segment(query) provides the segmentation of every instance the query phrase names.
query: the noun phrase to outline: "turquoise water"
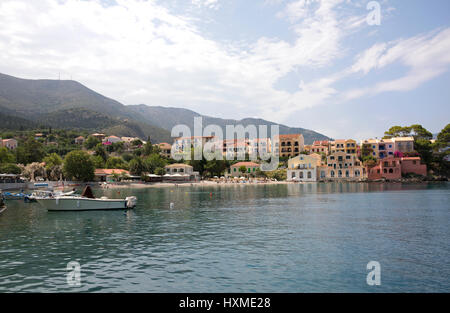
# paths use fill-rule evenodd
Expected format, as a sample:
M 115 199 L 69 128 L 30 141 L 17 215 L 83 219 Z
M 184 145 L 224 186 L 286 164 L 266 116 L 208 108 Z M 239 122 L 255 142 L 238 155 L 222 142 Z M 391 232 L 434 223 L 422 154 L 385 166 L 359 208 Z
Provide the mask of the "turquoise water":
M 446 183 L 407 185 L 395 184 L 300 184 L 261 186 L 183 187 L 124 190 L 106 190 L 105 195 L 112 197 L 137 196 L 139 201 L 136 209 L 131 211 L 65 212 L 48 212 L 37 204 L 10 203 L 7 211 L 0 215 L 0 292 L 286 292 L 450 292 L 450 184 Z M 68 286 L 66 279 L 66 266 L 71 260 L 81 263 L 81 287 Z M 369 261 L 378 261 L 381 266 L 381 286 L 369 286 L 366 282 L 367 271 L 366 266 Z

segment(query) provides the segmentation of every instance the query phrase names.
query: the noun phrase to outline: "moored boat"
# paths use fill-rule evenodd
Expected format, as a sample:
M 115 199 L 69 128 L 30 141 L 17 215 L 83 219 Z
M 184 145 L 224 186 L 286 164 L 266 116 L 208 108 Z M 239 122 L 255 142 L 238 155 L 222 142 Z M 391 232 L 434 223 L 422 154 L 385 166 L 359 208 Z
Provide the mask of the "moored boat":
M 123 199 L 109 199 L 105 197 L 97 198 L 94 197 L 92 191 L 89 186 L 86 187 L 81 196 L 73 195 L 55 195 L 44 197 L 36 197 L 35 199 L 38 203 L 49 211 L 78 211 L 101 210 L 110 210 L 131 209 L 135 207 L 137 200 L 134 196 Z

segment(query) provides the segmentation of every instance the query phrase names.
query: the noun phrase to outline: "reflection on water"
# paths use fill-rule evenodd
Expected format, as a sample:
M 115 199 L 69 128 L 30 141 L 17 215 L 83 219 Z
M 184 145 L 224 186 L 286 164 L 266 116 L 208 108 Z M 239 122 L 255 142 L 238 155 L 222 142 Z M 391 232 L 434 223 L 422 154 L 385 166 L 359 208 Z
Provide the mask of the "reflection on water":
M 124 190 L 96 190 L 97 195 L 103 194 L 116 199 L 135 194 L 139 199 L 137 208 L 131 211 L 65 212 L 48 212 L 37 204 L 9 203 L 8 209 L 0 217 L 0 292 L 25 291 L 63 291 L 194 292 L 302 292 L 306 291 L 333 292 L 450 291 L 449 241 L 450 237 L 449 184 L 401 184 L 319 183 L 251 186 L 245 185 L 206 187 L 183 187 Z M 382 269 L 382 286 L 372 288 L 366 284 L 366 264 L 373 260 L 380 262 Z M 78 261 L 81 265 L 82 286 L 77 289 L 66 284 L 66 266 L 69 261 Z

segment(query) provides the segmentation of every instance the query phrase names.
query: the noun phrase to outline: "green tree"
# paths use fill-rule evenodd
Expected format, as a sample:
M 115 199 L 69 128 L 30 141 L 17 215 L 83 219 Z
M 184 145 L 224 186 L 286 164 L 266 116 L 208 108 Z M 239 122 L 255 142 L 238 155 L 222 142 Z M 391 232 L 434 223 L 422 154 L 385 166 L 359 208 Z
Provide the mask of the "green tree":
M 129 169 L 131 174 L 134 175 L 140 176 L 145 169 L 142 159 L 139 157 L 135 157 L 137 158 L 132 159 L 129 164 Z
M 4 163 L 0 164 L 0 173 L 5 174 L 16 174 L 18 175 L 22 173 L 22 171 L 20 167 L 19 168 L 16 164 L 10 163 Z
M 444 148 L 449 146 L 450 144 L 450 124 L 447 124 L 445 128 L 437 135 L 436 144 L 435 144 L 437 148 Z
M 3 147 L 1 148 L 0 149 L 0 163 L 13 163 L 15 162 L 15 158 L 14 154 L 11 153 L 7 148 Z
M 128 169 L 128 164 L 120 157 L 111 157 L 107 160 L 106 165 L 106 167 L 109 169 Z
M 99 156 L 106 162 L 107 158 L 108 160 L 108 155 L 105 149 L 101 143 L 100 143 L 95 146 L 95 155 L 98 156 Z
M 105 168 L 105 162 L 101 156 L 97 156 L 93 155 L 92 157 L 91 155 L 91 159 L 93 163 L 95 168 L 97 169 L 101 169 Z
M 62 171 L 62 167 L 63 161 L 61 157 L 57 154 L 56 153 L 52 153 L 44 158 L 42 162 L 45 162 L 45 168 L 47 175 L 48 178 L 52 180 L 57 180 L 61 177 Z
M 97 145 L 101 143 L 101 142 L 98 138 L 91 136 L 89 136 L 84 143 L 85 148 L 90 150 L 97 146 Z
M 246 166 L 243 165 L 239 167 L 239 171 L 243 174 L 244 174 L 248 171 L 247 170 Z
M 207 162 L 204 167 L 204 170 L 208 172 L 212 176 L 221 176 L 227 168 L 228 166 L 228 162 L 225 160 L 218 160 L 214 159 L 212 160 Z
M 157 168 L 162 168 L 166 165 L 166 161 L 158 154 L 152 153 L 154 154 L 152 154 L 144 159 L 144 170 L 151 173 L 154 173 Z
M 157 169 L 153 172 L 157 175 L 160 175 L 161 176 L 165 175 L 166 172 L 164 168 L 158 167 L 160 168 L 155 168 Z
M 87 153 L 83 151 L 73 151 L 66 155 L 64 160 L 64 164 L 63 169 L 65 175 L 78 181 L 92 181 L 94 177 L 95 169 L 91 156 Z
M 58 154 L 54 153 L 52 153 L 44 158 L 43 161 L 43 162 L 47 163 L 45 165 L 45 167 L 47 171 L 51 171 L 54 167 L 59 166 L 63 164 L 63 160 L 62 159 Z
M 16 156 L 17 162 L 25 165 L 30 163 L 37 162 L 41 162 L 45 154 L 44 148 L 42 144 L 34 139 L 33 137 L 29 137 L 21 146 L 16 149 Z
M 153 150 L 153 146 L 150 140 L 149 139 L 143 147 L 143 155 L 146 156 L 150 156 L 148 155 L 152 154 Z

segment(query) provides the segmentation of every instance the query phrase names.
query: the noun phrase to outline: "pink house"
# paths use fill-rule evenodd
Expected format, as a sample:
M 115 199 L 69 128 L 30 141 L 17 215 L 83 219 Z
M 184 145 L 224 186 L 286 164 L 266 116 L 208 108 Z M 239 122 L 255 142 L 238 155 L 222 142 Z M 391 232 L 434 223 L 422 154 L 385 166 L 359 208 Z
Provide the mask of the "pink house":
M 378 161 L 377 165 L 373 167 L 368 169 L 368 179 L 371 180 L 385 179 L 390 180 L 396 180 L 401 179 L 402 175 L 413 173 L 418 175 L 427 176 L 427 169 L 426 165 L 422 164 L 420 157 L 407 157 L 401 158 L 393 157 L 389 157 Z
M 368 170 L 368 180 L 375 180 L 384 178 L 390 180 L 397 180 L 401 178 L 402 172 L 401 164 L 401 160 L 397 158 L 390 157 L 379 161 L 377 165 L 369 169 Z
M 405 158 L 401 158 L 401 162 L 402 174 L 414 173 L 415 174 L 425 176 L 427 175 L 427 167 L 425 164 L 421 164 L 421 158 L 419 157 L 403 157 Z

